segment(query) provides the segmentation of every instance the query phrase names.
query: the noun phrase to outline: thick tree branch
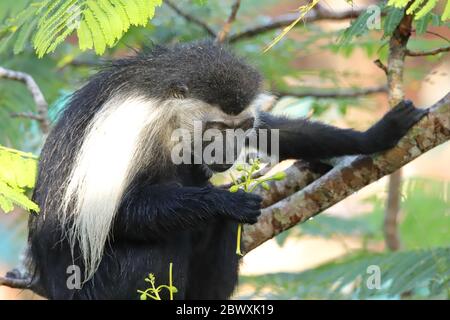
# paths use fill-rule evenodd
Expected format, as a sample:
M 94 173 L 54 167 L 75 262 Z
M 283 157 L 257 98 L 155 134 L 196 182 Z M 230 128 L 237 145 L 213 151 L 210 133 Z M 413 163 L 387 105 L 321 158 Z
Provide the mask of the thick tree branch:
M 450 46 L 446 47 L 443 47 L 427 51 L 417 51 L 407 50 L 406 53 L 407 56 L 415 57 L 426 56 L 437 55 L 437 54 L 450 51 Z
M 0 78 L 3 78 L 21 82 L 24 83 L 31 94 L 36 105 L 37 114 L 33 114 L 23 113 L 14 115 L 12 116 L 25 117 L 39 121 L 38 122 L 41 130 L 44 134 L 48 133 L 50 126 L 50 122 L 48 118 L 48 104 L 42 92 L 32 76 L 28 74 L 21 72 L 15 71 L 0 67 Z
M 187 21 L 192 23 L 195 24 L 201 28 L 209 35 L 213 37 L 216 37 L 216 33 L 207 23 L 188 13 L 183 10 L 179 7 L 171 0 L 165 0 L 164 3 L 165 4 L 170 7 L 173 11 L 182 17 Z
M 267 23 L 260 25 L 251 27 L 243 31 L 230 36 L 228 40 L 232 43 L 257 36 L 261 34 L 288 26 L 298 19 L 299 14 L 295 13 L 292 13 L 273 18 Z M 359 8 L 357 9 L 353 8 L 342 11 L 333 11 L 317 5 L 314 9 L 307 13 L 302 21 L 305 23 L 309 23 L 324 20 L 343 20 L 357 17 L 368 8 Z M 298 26 L 303 25 L 299 23 Z
M 290 186 L 286 189 L 286 194 L 280 195 L 279 190 L 284 186 L 282 180 L 276 189 L 267 191 L 264 196 L 269 198 L 273 192 L 275 200 L 285 197 L 284 199 L 275 203 L 264 209 L 259 221 L 254 225 L 244 225 L 243 241 L 245 252 L 248 252 L 280 233 L 316 215 L 362 188 L 386 175 L 394 172 L 420 155 L 450 139 L 450 92 L 444 98 L 430 108 L 430 113 L 412 128 L 396 147 L 383 153 L 371 156 L 365 156 L 349 157 L 322 177 L 302 189 L 302 185 L 310 181 L 301 177 L 305 172 L 297 174 L 300 180 L 297 186 L 290 177 L 285 183 Z M 298 189 L 302 190 L 293 193 L 289 197 L 289 193 Z
M 333 90 L 321 89 L 317 89 L 305 90 L 300 92 L 296 92 L 279 90 L 275 90 L 275 94 L 280 97 L 285 96 L 290 96 L 302 98 L 305 97 L 328 98 L 338 98 L 357 97 L 362 96 L 379 93 L 386 93 L 388 88 L 384 85 L 382 86 L 373 87 L 367 88 L 348 88 Z

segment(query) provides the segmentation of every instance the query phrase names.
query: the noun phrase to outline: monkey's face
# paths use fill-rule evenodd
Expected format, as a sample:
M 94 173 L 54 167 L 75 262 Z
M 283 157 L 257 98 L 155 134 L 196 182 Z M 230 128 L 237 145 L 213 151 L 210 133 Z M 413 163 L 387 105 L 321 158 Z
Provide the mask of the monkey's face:
M 235 115 L 231 114 L 227 114 L 218 108 L 214 107 L 212 112 L 208 113 L 203 121 L 203 130 L 202 157 L 203 163 L 207 165 L 213 172 L 222 172 L 228 170 L 234 163 L 240 155 L 247 142 L 246 140 L 254 126 L 255 118 L 254 109 L 250 107 Z
M 175 164 L 188 163 L 205 165 L 214 172 L 221 172 L 229 169 L 240 156 L 245 147 L 248 143 L 247 139 L 250 134 L 254 132 L 253 128 L 255 123 L 256 108 L 254 104 L 250 105 L 238 114 L 226 113 L 218 106 L 209 104 L 195 99 L 181 99 L 174 102 L 175 107 L 174 111 L 179 121 L 178 123 L 182 130 L 174 132 L 172 135 L 171 140 L 176 142 L 172 155 L 172 160 L 176 158 Z M 182 148 L 180 147 L 179 141 L 183 141 Z

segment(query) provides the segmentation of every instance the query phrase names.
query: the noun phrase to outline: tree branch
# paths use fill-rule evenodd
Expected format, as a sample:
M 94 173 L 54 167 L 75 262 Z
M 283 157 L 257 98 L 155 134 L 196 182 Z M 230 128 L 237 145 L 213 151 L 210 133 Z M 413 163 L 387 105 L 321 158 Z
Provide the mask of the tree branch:
M 30 112 L 20 112 L 16 113 L 10 113 L 10 116 L 14 118 L 24 118 L 39 121 L 39 122 L 43 120 L 44 119 L 40 116 L 34 113 Z
M 31 278 L 19 278 L 19 279 L 7 277 L 1 277 L 0 275 L 0 286 L 6 286 L 11 288 L 20 289 L 31 289 L 32 285 L 31 284 Z
M 275 94 L 280 97 L 285 96 L 291 96 L 301 98 L 305 97 L 328 98 L 336 98 L 357 97 L 362 96 L 379 93 L 386 93 L 388 88 L 384 85 L 380 86 L 368 88 L 353 88 L 333 90 L 319 89 L 312 89 L 308 91 L 307 90 L 300 92 L 294 92 L 279 90 L 275 90 Z
M 266 197 L 278 193 L 274 200 L 285 197 L 284 199 L 275 203 L 264 209 L 261 216 L 255 225 L 244 225 L 243 242 L 245 252 L 248 252 L 280 233 L 316 215 L 369 184 L 395 171 L 429 150 L 449 140 L 450 136 L 450 92 L 445 97 L 430 108 L 430 113 L 412 128 L 396 147 L 378 155 L 349 157 L 326 174 L 303 189 L 301 184 L 305 184 L 305 178 L 297 188 L 290 177 L 286 182 L 280 181 L 277 189 L 267 191 Z M 289 186 L 286 194 L 280 195 L 279 189 L 284 187 L 284 183 Z M 293 191 L 299 188 L 302 189 L 288 196 Z M 307 173 L 297 174 L 298 177 Z
M 427 51 L 415 51 L 407 50 L 406 53 L 407 56 L 415 57 L 426 56 L 437 55 L 437 54 L 450 51 L 450 46 L 446 47 L 443 47 Z
M 260 25 L 251 27 L 243 31 L 230 36 L 228 42 L 232 43 L 257 36 L 261 34 L 288 26 L 298 19 L 299 15 L 295 13 L 283 15 L 273 18 L 267 23 Z M 318 6 L 306 14 L 303 20 L 303 23 L 309 23 L 324 20 L 343 20 L 357 17 L 367 9 L 367 8 L 354 9 L 354 8 L 342 11 L 332 11 L 321 6 Z M 297 26 L 301 26 L 300 22 Z
M 195 24 L 201 28 L 209 35 L 213 37 L 216 37 L 216 32 L 205 22 L 199 19 L 193 15 L 184 11 L 179 7 L 171 0 L 165 0 L 164 3 L 165 4 L 170 7 L 173 11 L 182 17 L 187 21 L 192 23 Z
M 223 26 L 221 31 L 217 34 L 216 41 L 219 43 L 223 43 L 226 39 L 231 29 L 231 26 L 236 19 L 237 13 L 240 7 L 240 0 L 235 0 L 235 1 L 231 8 L 231 12 L 227 20 Z
M 50 123 L 48 116 L 48 104 L 42 92 L 37 84 L 31 75 L 22 72 L 10 70 L 2 67 L 0 67 L 0 78 L 3 78 L 11 80 L 18 81 L 24 83 L 31 94 L 34 101 L 36 105 L 37 114 L 24 113 L 14 115 L 28 118 L 33 119 L 38 121 L 41 131 L 45 134 L 49 133 Z

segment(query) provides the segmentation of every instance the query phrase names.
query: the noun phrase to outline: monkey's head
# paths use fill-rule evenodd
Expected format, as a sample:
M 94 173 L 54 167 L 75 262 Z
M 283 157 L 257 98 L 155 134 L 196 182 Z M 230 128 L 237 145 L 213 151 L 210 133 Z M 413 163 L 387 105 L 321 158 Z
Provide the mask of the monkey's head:
M 119 91 L 121 95 L 128 95 L 133 92 L 150 100 L 157 101 L 160 118 L 157 122 L 173 129 L 175 123 L 192 130 L 196 121 L 202 123 L 203 131 L 211 129 L 218 130 L 224 134 L 224 150 L 226 150 L 225 133 L 227 129 L 241 129 L 246 130 L 254 126 L 255 116 L 253 102 L 260 92 L 261 82 L 261 75 L 252 67 L 231 52 L 227 47 L 211 41 L 201 41 L 184 44 L 179 44 L 171 46 L 156 46 L 146 50 L 138 56 L 124 59 L 113 62 L 112 67 L 107 75 L 107 85 L 117 88 L 115 94 Z M 222 161 L 213 161 L 206 164 L 215 171 L 224 171 L 233 164 L 223 158 Z
M 202 41 L 185 44 L 176 45 L 172 47 L 156 47 L 144 56 L 150 67 L 148 79 L 152 82 L 153 90 L 158 91 L 157 94 L 166 97 L 197 99 L 218 108 L 226 114 L 237 116 L 251 103 L 258 93 L 261 82 L 261 76 L 255 69 L 233 54 L 225 46 L 209 41 Z
M 252 103 L 260 92 L 261 82 L 261 76 L 255 69 L 233 54 L 225 47 L 210 41 L 203 41 L 169 47 L 156 47 L 143 56 L 145 61 L 149 67 L 145 69 L 144 82 L 147 88 L 151 87 L 152 94 L 156 94 L 164 99 L 176 100 L 175 104 L 180 105 L 179 116 L 184 118 L 184 122 L 201 121 L 203 132 L 207 130 L 213 130 L 217 133 L 211 139 L 212 143 L 218 132 L 222 132 L 223 157 L 213 152 L 213 159 L 203 159 L 208 166 L 214 171 L 223 171 L 231 167 L 233 161 L 225 158 L 230 148 L 234 148 L 235 160 L 239 151 L 236 145 L 230 146 L 230 142 L 237 143 L 226 138 L 226 131 L 237 129 L 247 130 L 253 128 L 255 119 L 255 113 Z

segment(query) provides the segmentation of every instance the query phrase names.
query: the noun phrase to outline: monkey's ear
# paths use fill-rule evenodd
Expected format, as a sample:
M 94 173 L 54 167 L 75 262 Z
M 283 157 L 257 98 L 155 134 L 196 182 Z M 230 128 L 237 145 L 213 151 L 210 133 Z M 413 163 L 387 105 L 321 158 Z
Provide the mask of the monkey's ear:
M 181 82 L 174 82 L 170 84 L 169 88 L 169 92 L 168 92 L 170 97 L 178 99 L 182 99 L 186 98 L 189 92 L 187 85 Z

